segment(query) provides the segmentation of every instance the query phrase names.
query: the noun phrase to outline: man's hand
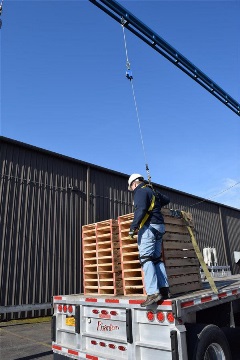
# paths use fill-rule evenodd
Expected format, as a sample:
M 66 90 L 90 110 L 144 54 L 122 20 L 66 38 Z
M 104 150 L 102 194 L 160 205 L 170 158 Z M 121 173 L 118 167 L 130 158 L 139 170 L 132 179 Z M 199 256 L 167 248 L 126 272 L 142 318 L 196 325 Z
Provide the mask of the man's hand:
M 135 230 L 130 230 L 129 232 L 129 236 L 132 240 L 133 239 L 135 234 Z

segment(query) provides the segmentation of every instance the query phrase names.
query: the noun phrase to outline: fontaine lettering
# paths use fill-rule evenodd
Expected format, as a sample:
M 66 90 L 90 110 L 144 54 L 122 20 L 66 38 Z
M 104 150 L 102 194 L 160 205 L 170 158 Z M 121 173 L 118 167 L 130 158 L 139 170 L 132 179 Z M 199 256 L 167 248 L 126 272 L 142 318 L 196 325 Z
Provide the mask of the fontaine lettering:
M 110 325 L 103 324 L 102 321 L 98 321 L 97 327 L 97 331 L 110 331 L 119 330 L 119 326 L 110 324 Z

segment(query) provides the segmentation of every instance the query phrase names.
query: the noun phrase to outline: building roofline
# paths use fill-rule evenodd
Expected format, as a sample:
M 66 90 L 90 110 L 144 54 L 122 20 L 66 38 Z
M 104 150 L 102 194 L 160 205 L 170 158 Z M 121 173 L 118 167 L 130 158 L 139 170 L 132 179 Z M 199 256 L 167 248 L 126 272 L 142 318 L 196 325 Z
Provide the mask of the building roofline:
M 54 156 L 54 157 L 81 164 L 81 165 L 90 166 L 103 171 L 108 171 L 125 177 L 129 175 L 116 171 L 97 165 L 87 162 L 78 159 L 49 150 L 39 147 L 29 144 L 17 140 L 2 136 L 0 136 L 0 140 L 2 140 L 7 143 L 13 144 L 24 148 L 27 149 L 42 153 L 47 155 Z
M 53 151 L 48 150 L 32 145 L 22 142 L 18 140 L 12 139 L 4 136 L 0 136 L 0 141 L 5 141 L 3 142 L 19 146 L 23 148 L 31 150 L 42 153 L 48 155 L 53 156 L 57 158 L 87 166 L 89 166 L 96 169 L 117 175 L 127 178 L 129 177 L 129 174 L 127 174 L 117 171 L 110 169 L 97 165 L 77 159 L 69 156 L 60 154 Z M 158 186 L 167 191 L 172 191 L 182 195 L 192 196 L 190 197 L 197 199 L 199 203 L 209 203 L 217 205 L 223 207 L 238 211 L 240 211 L 240 209 L 233 207 L 207 199 L 179 190 L 168 187 L 160 184 L 154 183 L 152 183 L 156 186 Z M 197 205 L 197 203 L 192 205 Z

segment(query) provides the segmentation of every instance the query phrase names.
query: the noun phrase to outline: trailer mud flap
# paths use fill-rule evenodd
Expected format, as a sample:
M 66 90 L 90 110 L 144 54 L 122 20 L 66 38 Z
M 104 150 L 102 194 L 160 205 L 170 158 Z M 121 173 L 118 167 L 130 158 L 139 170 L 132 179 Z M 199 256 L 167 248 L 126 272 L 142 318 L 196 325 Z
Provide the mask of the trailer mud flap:
M 51 340 L 54 342 L 56 342 L 56 316 L 54 316 L 52 317 L 51 326 Z
M 78 304 L 75 308 L 75 333 L 80 334 L 80 307 Z
M 171 343 L 172 356 L 172 360 L 179 360 L 178 345 L 177 331 L 176 330 L 172 330 L 170 333 Z
M 131 344 L 133 343 L 132 326 L 132 314 L 131 309 L 126 309 L 126 330 L 127 338 L 127 342 Z

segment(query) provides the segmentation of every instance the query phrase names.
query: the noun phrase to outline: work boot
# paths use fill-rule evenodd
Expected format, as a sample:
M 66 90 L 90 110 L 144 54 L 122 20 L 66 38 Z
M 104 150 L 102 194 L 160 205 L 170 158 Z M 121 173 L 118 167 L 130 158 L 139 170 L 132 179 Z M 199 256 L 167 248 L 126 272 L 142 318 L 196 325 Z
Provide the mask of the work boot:
M 170 297 L 169 287 L 164 287 L 160 288 L 161 301 L 162 300 L 169 299 Z
M 157 294 L 148 295 L 146 300 L 140 304 L 141 307 L 145 307 L 152 304 L 158 302 L 161 298 L 161 294 L 159 293 L 155 293 Z

